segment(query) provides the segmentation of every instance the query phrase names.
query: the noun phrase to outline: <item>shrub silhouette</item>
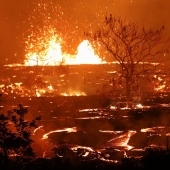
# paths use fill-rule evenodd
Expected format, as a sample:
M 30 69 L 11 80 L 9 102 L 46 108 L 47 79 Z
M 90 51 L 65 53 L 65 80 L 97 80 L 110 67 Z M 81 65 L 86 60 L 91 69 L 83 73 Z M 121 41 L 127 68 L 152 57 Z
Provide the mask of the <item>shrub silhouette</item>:
M 34 141 L 31 137 L 32 130 L 38 127 L 37 124 L 37 120 L 38 122 L 41 118 L 42 117 L 37 117 L 34 119 L 30 121 L 26 121 L 24 116 L 28 113 L 28 109 L 24 107 L 23 106 L 22 104 L 18 104 L 18 108 L 7 112 L 6 114 L 0 113 L 0 155 L 1 159 L 0 163 L 1 165 L 6 164 L 7 161 L 12 158 L 15 159 L 19 160 L 23 162 L 24 159 L 30 159 L 35 158 L 35 154 L 31 146 L 31 145 Z

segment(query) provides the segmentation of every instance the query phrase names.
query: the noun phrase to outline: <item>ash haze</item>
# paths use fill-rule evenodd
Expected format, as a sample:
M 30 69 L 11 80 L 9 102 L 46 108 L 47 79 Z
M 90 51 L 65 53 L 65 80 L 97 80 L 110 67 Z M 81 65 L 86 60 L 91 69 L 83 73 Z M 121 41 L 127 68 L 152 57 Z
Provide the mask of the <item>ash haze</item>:
M 92 0 L 94 1 L 88 0 L 57 0 L 31 0 L 27 1 L 19 0 L 0 0 L 0 65 L 14 63 L 18 63 L 22 61 L 25 54 L 25 40 L 29 33 L 35 29 L 37 22 L 41 22 L 41 18 L 43 20 L 45 19 L 40 16 L 48 15 L 52 20 L 57 22 L 56 27 L 63 37 L 65 41 L 65 50 L 69 53 L 75 53 L 77 47 L 80 42 L 85 39 L 83 32 L 95 29 L 101 24 L 106 14 L 112 14 L 117 16 L 121 16 L 127 20 L 133 21 L 137 22 L 139 26 L 147 28 L 151 28 L 156 29 L 161 27 L 165 24 L 166 34 L 168 37 L 170 34 L 170 24 L 169 20 L 170 0 Z M 46 7 L 45 14 L 43 10 L 36 11 L 37 8 L 37 4 L 42 4 L 49 3 L 49 10 L 47 6 Z M 60 10 L 51 10 L 56 9 L 55 7 Z M 33 18 L 36 22 L 32 22 Z M 41 23 L 38 23 L 40 28 Z M 32 27 L 30 22 L 33 24 Z

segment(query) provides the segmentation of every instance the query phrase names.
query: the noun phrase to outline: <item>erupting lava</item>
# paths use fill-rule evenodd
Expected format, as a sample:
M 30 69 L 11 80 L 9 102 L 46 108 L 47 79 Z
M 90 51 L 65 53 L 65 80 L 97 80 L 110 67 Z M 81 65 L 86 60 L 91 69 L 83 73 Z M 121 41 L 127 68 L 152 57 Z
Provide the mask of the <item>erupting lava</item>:
M 70 25 L 69 20 L 73 24 L 74 21 L 71 20 L 65 19 L 65 10 L 59 5 L 58 5 L 51 0 L 47 1 L 39 0 L 33 3 L 34 8 L 30 14 L 28 21 L 31 27 L 28 31 L 25 41 L 25 57 L 24 64 L 27 66 L 54 66 L 62 64 L 66 65 L 81 64 L 101 64 L 102 62 L 101 58 L 97 55 L 96 55 L 92 46 L 88 40 L 80 40 L 82 41 L 77 48 L 77 50 L 73 49 L 72 46 L 78 39 L 76 36 L 77 28 L 82 25 L 77 25 L 77 21 L 75 21 L 75 30 L 70 30 Z M 74 50 L 74 54 L 68 54 L 71 52 L 65 52 L 67 51 L 63 48 L 66 47 L 72 48 L 72 53 Z M 68 45 L 69 39 L 74 39 L 74 43 Z
M 26 42 L 27 46 L 26 50 L 27 50 L 26 58 L 24 62 L 25 65 L 28 66 L 42 65 L 43 66 L 53 66 L 62 64 L 66 65 L 81 64 L 100 64 L 102 63 L 102 59 L 97 55 L 95 54 L 94 50 L 88 40 L 83 40 L 79 45 L 77 49 L 77 54 L 75 55 L 68 54 L 63 52 L 62 50 L 62 46 L 61 45 L 62 39 L 58 37 L 59 36 L 53 34 L 53 31 L 50 31 L 51 33 L 49 37 L 45 37 L 45 40 L 42 40 L 35 45 L 34 45 L 31 43 Z
M 60 5 L 58 5 L 51 0 L 46 1 L 42 0 L 39 0 L 30 5 L 33 12 L 29 11 L 30 15 L 24 23 L 28 21 L 30 28 L 24 33 L 25 51 L 25 55 L 22 63 L 5 65 L 9 67 L 14 67 L 15 71 L 11 72 L 12 77 L 8 78 L 1 78 L 0 89 L 4 94 L 16 97 L 16 96 L 29 97 L 35 96 L 37 97 L 62 95 L 63 96 L 85 96 L 89 94 L 84 87 L 84 84 L 89 84 L 94 86 L 95 83 L 100 86 L 106 79 L 102 76 L 97 76 L 97 81 L 89 79 L 97 74 L 90 70 L 86 73 L 86 69 L 81 68 L 82 73 L 77 72 L 72 72 L 74 66 L 67 67 L 60 65 L 69 65 L 92 64 L 108 64 L 119 65 L 119 61 L 106 62 L 105 56 L 95 54 L 101 52 L 100 44 L 95 46 L 87 40 L 83 40 L 79 34 L 78 28 L 82 28 L 88 30 L 84 22 L 79 23 L 69 18 L 65 18 L 65 12 Z M 158 92 L 164 92 L 168 89 L 165 77 L 154 75 L 151 88 Z M 115 76 L 120 76 L 119 69 L 117 71 L 117 67 L 110 67 L 111 70 L 107 70 L 106 77 Z M 150 63 L 146 62 L 146 65 L 159 65 L 159 63 Z M 42 67 L 19 67 L 24 65 L 25 66 L 44 66 Z M 143 108 L 142 104 L 134 107 L 137 108 Z M 77 41 L 81 41 L 79 45 L 74 46 Z M 43 67 L 45 66 L 62 66 L 60 67 Z M 74 30 L 69 26 L 74 24 Z M 113 82 L 109 80 L 110 85 L 113 86 Z M 145 64 L 143 61 L 137 64 Z M 115 106 L 109 108 L 115 110 Z M 83 85 L 83 81 L 80 76 L 85 80 Z M 6 75 L 2 70 L 2 75 Z M 77 75 L 72 78 L 74 74 Z M 87 80 L 85 76 L 89 77 Z M 79 66 L 75 66 L 75 67 L 79 68 Z M 24 71 L 19 71 L 21 69 Z M 119 87 L 123 87 L 118 85 Z

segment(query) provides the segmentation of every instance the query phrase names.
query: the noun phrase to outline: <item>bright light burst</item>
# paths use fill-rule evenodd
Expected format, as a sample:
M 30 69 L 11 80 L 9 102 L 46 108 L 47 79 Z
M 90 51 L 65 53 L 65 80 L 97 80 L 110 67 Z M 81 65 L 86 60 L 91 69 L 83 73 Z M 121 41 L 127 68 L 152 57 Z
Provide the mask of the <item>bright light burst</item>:
M 31 66 L 40 65 L 47 66 L 45 65 L 50 65 L 55 66 L 53 65 L 67 64 L 65 65 L 74 64 L 101 64 L 102 62 L 101 58 L 97 55 L 94 52 L 94 50 L 88 40 L 83 40 L 78 47 L 78 51 L 77 55 L 73 55 L 67 54 L 62 52 L 60 43 L 55 40 L 55 37 L 50 39 L 49 40 L 48 44 L 40 44 L 40 46 L 44 46 L 45 49 L 43 51 L 37 52 L 37 53 L 33 51 L 29 52 L 26 54 L 26 58 L 24 62 L 26 66 Z
M 64 50 L 66 43 L 65 39 L 67 39 L 66 36 L 69 36 L 69 26 L 66 20 L 64 20 L 64 13 L 60 6 L 54 5 L 50 1 L 45 3 L 40 1 L 38 4 L 35 4 L 35 8 L 33 11 L 33 13 L 29 19 L 31 27 L 28 34 L 27 40 L 25 42 L 26 44 L 25 53 L 26 51 L 24 63 L 27 66 L 33 66 L 38 65 L 47 66 L 51 66 L 63 64 L 69 65 L 70 64 L 98 64 L 102 63 L 101 58 L 97 55 L 96 55 L 94 50 L 88 40 L 82 40 L 82 41 L 77 48 L 77 50 L 74 54 L 70 54 Z

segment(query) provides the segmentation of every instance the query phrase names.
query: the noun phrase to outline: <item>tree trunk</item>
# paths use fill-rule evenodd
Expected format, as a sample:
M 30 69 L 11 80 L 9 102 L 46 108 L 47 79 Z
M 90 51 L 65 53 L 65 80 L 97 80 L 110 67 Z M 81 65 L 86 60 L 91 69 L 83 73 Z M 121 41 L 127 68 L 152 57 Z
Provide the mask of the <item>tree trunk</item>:
M 127 107 L 130 107 L 131 97 L 130 93 L 131 94 L 130 88 L 130 84 L 128 80 L 126 80 L 126 99 Z

